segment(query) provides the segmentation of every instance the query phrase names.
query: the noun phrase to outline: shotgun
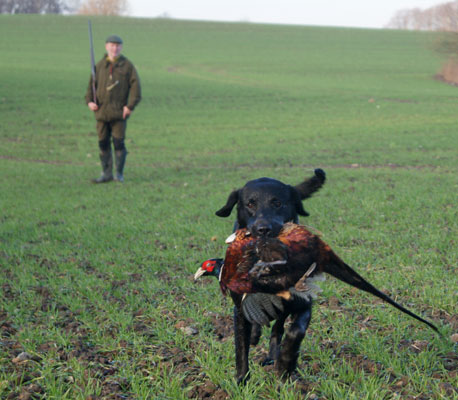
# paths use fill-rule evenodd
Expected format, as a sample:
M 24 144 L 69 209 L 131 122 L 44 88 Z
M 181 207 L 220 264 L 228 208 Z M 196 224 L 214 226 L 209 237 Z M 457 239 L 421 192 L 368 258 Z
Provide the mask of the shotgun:
M 90 20 L 88 20 L 88 25 L 89 37 L 90 47 L 91 65 L 92 85 L 93 102 L 97 104 L 96 95 L 96 89 L 95 82 L 96 78 L 95 73 L 95 61 L 93 44 L 92 31 L 92 25 Z

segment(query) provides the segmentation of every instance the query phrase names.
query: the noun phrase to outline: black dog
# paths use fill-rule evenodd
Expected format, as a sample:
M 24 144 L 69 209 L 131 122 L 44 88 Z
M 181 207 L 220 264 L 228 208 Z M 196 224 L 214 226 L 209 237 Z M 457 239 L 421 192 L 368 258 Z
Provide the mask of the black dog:
M 253 236 L 276 237 L 285 223 L 290 222 L 298 223 L 299 215 L 304 216 L 310 215 L 303 208 L 302 201 L 308 198 L 322 187 L 326 178 L 325 171 L 316 168 L 314 176 L 294 187 L 270 178 L 261 178 L 247 182 L 243 188 L 234 191 L 229 195 L 226 205 L 216 212 L 216 216 L 227 217 L 231 214 L 233 208 L 237 205 L 237 218 L 234 229 L 247 228 Z M 282 313 L 273 326 L 270 340 L 269 355 L 264 363 L 276 362 L 277 371 L 281 375 L 290 374 L 296 367 L 299 348 L 311 317 L 311 301 L 310 304 L 302 305 L 297 309 L 292 305 Z M 254 346 L 259 340 L 261 329 L 259 325 L 250 323 L 244 315 L 241 308 L 242 296 L 231 292 L 231 296 L 235 304 L 234 313 L 235 346 L 236 356 L 236 373 L 237 381 L 241 382 L 248 378 L 248 357 L 250 342 Z M 285 321 L 288 315 L 292 315 L 292 324 L 281 345 Z

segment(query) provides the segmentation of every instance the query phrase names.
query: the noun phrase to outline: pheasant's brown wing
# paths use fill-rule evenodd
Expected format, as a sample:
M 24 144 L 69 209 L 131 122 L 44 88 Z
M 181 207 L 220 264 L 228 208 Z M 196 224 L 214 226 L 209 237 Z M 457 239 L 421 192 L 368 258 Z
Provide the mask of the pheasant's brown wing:
M 242 301 L 242 309 L 245 316 L 249 322 L 256 323 L 260 325 L 269 325 L 270 321 L 277 319 L 284 310 L 284 306 L 281 297 L 272 294 L 260 293 L 253 293 L 245 296 Z

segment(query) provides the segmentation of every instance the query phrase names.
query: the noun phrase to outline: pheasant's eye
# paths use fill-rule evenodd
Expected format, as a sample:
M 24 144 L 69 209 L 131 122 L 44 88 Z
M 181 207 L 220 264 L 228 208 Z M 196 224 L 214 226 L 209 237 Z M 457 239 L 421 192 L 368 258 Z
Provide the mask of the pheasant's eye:
M 208 261 L 204 263 L 203 268 L 204 269 L 211 272 L 212 271 L 214 266 L 212 262 Z

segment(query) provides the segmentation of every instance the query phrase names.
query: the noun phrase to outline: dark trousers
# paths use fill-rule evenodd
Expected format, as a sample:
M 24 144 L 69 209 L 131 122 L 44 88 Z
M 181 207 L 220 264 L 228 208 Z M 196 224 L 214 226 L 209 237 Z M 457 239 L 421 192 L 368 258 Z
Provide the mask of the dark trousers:
M 113 121 L 97 121 L 96 128 L 98 136 L 99 147 L 102 152 L 107 152 L 110 148 L 110 140 L 112 137 L 114 149 L 120 151 L 125 149 L 125 142 L 124 144 L 126 133 L 126 120 L 117 120 Z

